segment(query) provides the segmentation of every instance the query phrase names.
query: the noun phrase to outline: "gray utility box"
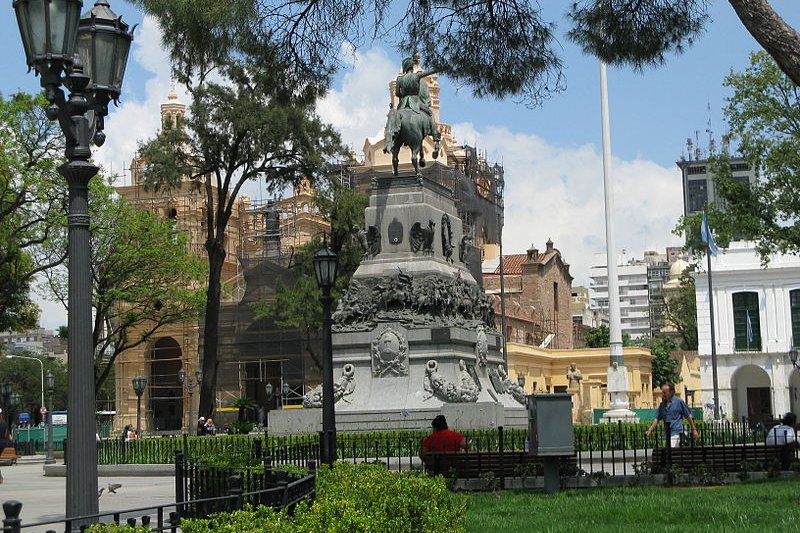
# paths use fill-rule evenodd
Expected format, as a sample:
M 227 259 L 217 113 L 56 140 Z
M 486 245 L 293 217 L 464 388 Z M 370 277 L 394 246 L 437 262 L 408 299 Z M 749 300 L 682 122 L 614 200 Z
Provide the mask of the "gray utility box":
M 528 396 L 529 434 L 529 454 L 540 456 L 562 456 L 574 454 L 574 434 L 572 420 L 572 395 L 568 393 L 559 393 L 555 394 L 534 394 Z

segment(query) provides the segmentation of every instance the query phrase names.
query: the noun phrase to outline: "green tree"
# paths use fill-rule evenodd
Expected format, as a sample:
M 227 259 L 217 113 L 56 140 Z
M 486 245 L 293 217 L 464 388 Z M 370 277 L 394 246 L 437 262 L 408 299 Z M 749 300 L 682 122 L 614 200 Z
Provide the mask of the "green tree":
M 590 348 L 606 347 L 610 346 L 610 328 L 606 325 L 602 325 L 591 328 L 586 332 L 585 339 L 586 346 Z M 629 334 L 623 332 L 622 337 L 623 346 L 629 346 L 631 343 L 631 339 Z
M 683 272 L 679 279 L 680 284 L 678 288 L 665 292 L 665 321 L 678 332 L 681 339 L 681 347 L 685 350 L 697 350 L 698 344 L 696 298 L 694 278 L 689 267 Z
M 670 383 L 675 384 L 681 382 L 682 378 L 679 373 L 679 364 L 677 359 L 671 355 L 677 346 L 672 338 L 667 336 L 654 337 L 649 344 L 650 351 L 653 357 L 652 362 L 652 384 L 655 389 L 659 388 L 666 383 Z
M 162 219 L 153 213 L 135 208 L 123 199 L 114 197 L 112 188 L 99 178 L 90 182 L 90 198 L 93 298 L 93 340 L 95 359 L 96 387 L 98 392 L 108 377 L 119 354 L 149 341 L 165 326 L 198 318 L 205 303 L 203 286 L 207 269 L 204 261 L 187 252 L 187 237 L 178 231 L 171 220 Z M 48 271 L 46 289 L 67 307 L 67 273 L 61 269 Z M 55 249 L 66 248 L 66 231 L 51 243 Z
M 30 300 L 30 285 L 38 274 L 63 262 L 66 248 L 47 255 L 41 254 L 39 249 L 50 240 L 52 230 L 64 207 L 65 183 L 55 170 L 62 157 L 63 145 L 57 125 L 46 118 L 44 109 L 47 104 L 43 97 L 18 92 L 7 99 L 0 98 L 0 173 L 0 330 L 22 330 L 36 326 L 40 309 Z
M 389 39 L 404 53 L 421 52 L 426 64 L 446 73 L 453 81 L 471 86 L 476 96 L 518 96 L 533 104 L 562 88 L 562 66 L 555 37 L 555 23 L 544 18 L 538 2 L 498 2 L 493 0 L 420 2 L 376 0 L 315 0 L 311 2 L 232 0 L 185 0 L 177 3 L 158 0 L 132 0 L 159 21 L 174 65 L 180 70 L 200 73 L 217 57 L 231 53 L 243 45 L 238 38 L 242 33 L 271 41 L 279 57 L 299 76 L 327 76 L 334 66 L 343 42 L 359 45 L 373 38 Z M 570 23 L 569 36 L 585 50 L 611 64 L 630 65 L 637 69 L 663 63 L 667 54 L 680 52 L 693 43 L 709 22 L 707 10 L 710 0 L 578 0 L 563 2 Z M 727 0 L 745 27 L 796 84 L 800 84 L 800 34 L 780 17 L 767 0 Z
M 23 410 L 32 409 L 41 405 L 41 367 L 36 362 L 26 359 L 16 358 L 8 359 L 4 357 L 0 358 L 0 383 L 11 383 L 13 392 L 20 394 Z M 42 361 L 45 374 L 49 371 L 53 373 L 54 379 L 53 410 L 62 410 L 66 408 L 67 402 L 67 377 L 65 364 L 58 360 L 28 352 L 23 352 L 15 355 L 23 355 L 27 357 L 33 357 Z M 3 348 L 0 344 L 0 357 L 5 355 Z M 47 401 L 47 393 L 45 389 L 45 401 Z
M 740 154 L 757 173 L 757 180 L 751 184 L 735 179 L 732 174 L 729 153 L 723 152 L 712 159 L 711 169 L 714 174 L 717 193 L 722 200 L 721 205 L 708 205 L 709 223 L 716 235 L 718 244 L 724 248 L 733 239 L 746 238 L 756 240 L 756 248 L 766 264 L 771 254 L 797 252 L 800 248 L 800 200 L 796 192 L 800 186 L 800 88 L 784 74 L 765 52 L 751 54 L 751 64 L 745 71 L 728 75 L 723 84 L 734 92 L 726 101 L 724 113 L 730 128 L 730 140 L 738 144 Z M 680 219 L 676 232 L 688 234 L 688 246 L 703 253 L 705 246 L 699 239 L 700 215 Z
M 304 333 L 305 350 L 318 368 L 322 369 L 322 363 L 312 341 L 317 338 L 322 324 L 321 292 L 316 281 L 312 258 L 322 243 L 318 236 L 296 251 L 294 266 L 295 274 L 294 284 L 287 286 L 281 279 L 277 282 L 274 300 L 256 302 L 252 305 L 255 320 L 271 317 L 276 318 L 275 325 L 300 329 Z M 361 259 L 363 251 L 354 238 L 355 229 L 364 227 L 364 210 L 368 202 L 367 196 L 355 190 L 344 188 L 335 181 L 329 181 L 317 189 L 315 202 L 321 213 L 331 224 L 329 248 L 338 255 L 337 280 L 332 294 L 334 298 L 334 309 L 339 295 L 347 286 Z
M 168 189 L 187 179 L 194 180 L 206 198 L 205 248 L 209 265 L 203 338 L 202 370 L 199 411 L 205 413 L 213 412 L 218 369 L 219 317 L 221 300 L 222 270 L 227 253 L 225 246 L 228 223 L 236 208 L 241 187 L 250 180 L 264 180 L 268 190 L 280 189 L 305 177 L 313 183 L 328 173 L 332 165 L 347 155 L 333 129 L 319 120 L 315 113 L 317 98 L 323 94 L 328 81 L 327 76 L 312 80 L 292 77 L 292 70 L 276 53 L 270 39 L 241 32 L 218 36 L 219 40 L 204 36 L 208 48 L 198 51 L 187 45 L 186 49 L 176 51 L 183 59 L 174 65 L 173 73 L 178 80 L 186 84 L 192 98 L 188 116 L 177 124 L 165 124 L 160 134 L 140 145 L 140 154 L 147 162 L 143 173 L 147 187 Z M 197 6 L 198 16 L 215 8 L 236 11 L 242 2 L 210 2 Z M 175 3 L 182 8 L 191 3 Z

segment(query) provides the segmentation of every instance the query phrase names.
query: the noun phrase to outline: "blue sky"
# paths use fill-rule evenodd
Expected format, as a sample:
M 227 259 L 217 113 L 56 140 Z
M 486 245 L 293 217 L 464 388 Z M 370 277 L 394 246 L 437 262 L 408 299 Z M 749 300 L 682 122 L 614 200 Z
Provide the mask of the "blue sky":
M 604 252 L 598 68 L 596 59 L 585 56 L 563 36 L 568 25 L 562 14 L 568 2 L 543 2 L 545 15 L 556 24 L 561 57 L 564 61 L 567 89 L 533 110 L 513 101 L 478 100 L 472 97 L 467 86 L 459 89 L 445 77 L 441 78 L 441 120 L 452 125 L 458 141 L 476 145 L 487 154 L 489 161 L 501 161 L 506 169 L 507 191 L 504 243 L 507 253 L 522 252 L 533 243 L 542 248 L 549 237 L 571 265 L 576 284 L 586 283 L 590 265 L 598 263 L 595 254 Z M 721 111 L 727 92 L 721 84 L 731 69 L 740 70 L 748 63 L 748 53 L 759 48 L 725 1 L 714 2 L 706 32 L 682 55 L 669 57 L 665 65 L 636 73 L 628 69 L 608 68 L 618 247 L 634 258 L 646 249 L 660 249 L 680 242 L 670 232 L 682 210 L 680 176 L 675 165 L 688 138 L 699 132 L 701 146 L 706 147 L 709 117 L 717 139 L 725 130 Z M 102 164 L 119 172 L 132 157 L 137 141 L 151 136 L 158 126 L 158 104 L 165 100 L 169 85 L 169 66 L 159 44 L 160 30 L 127 2 L 114 0 L 111 7 L 131 24 L 139 24 L 127 70 L 122 103 L 107 119 L 108 142 L 95 156 Z M 321 117 L 339 127 L 346 141 L 359 152 L 365 138 L 381 131 L 388 103 L 388 83 L 399 71 L 400 55 L 381 43 L 370 43 L 354 52 L 343 50 L 342 57 L 351 67 L 338 75 L 331 92 L 319 108 Z M 5 53 L 0 56 L 0 93 L 38 90 L 38 81 L 26 68 L 10 1 L 0 22 L 0 36 Z M 800 11 L 797 0 L 774 0 L 770 3 L 793 27 L 800 27 Z M 66 322 L 61 312 L 47 304 L 41 324 L 52 328 Z M 255 184 L 246 192 L 258 197 L 260 188 Z

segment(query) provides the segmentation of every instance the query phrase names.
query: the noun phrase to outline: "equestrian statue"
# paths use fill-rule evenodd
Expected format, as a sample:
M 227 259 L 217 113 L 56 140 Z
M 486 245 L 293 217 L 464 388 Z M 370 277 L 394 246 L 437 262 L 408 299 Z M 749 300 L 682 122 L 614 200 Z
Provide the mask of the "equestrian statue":
M 423 142 L 427 136 L 431 136 L 435 143 L 432 159 L 438 158 L 440 146 L 441 135 L 435 122 L 431 108 L 431 102 L 427 83 L 422 79 L 438 72 L 435 70 L 414 72 L 415 59 L 407 58 L 402 61 L 403 73 L 397 77 L 395 93 L 400 100 L 396 109 L 390 107 L 385 130 L 384 152 L 391 152 L 394 177 L 398 175 L 399 152 L 402 146 L 408 146 L 412 153 L 411 159 L 416 175 L 420 176 L 419 167 L 426 166 Z

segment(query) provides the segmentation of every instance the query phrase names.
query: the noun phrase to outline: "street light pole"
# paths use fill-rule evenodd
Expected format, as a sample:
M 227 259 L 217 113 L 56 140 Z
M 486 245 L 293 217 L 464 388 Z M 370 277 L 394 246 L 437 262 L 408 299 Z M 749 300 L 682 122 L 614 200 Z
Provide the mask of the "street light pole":
M 57 170 L 66 179 L 69 189 L 68 234 L 68 351 L 68 428 L 66 506 L 66 517 L 88 516 L 98 514 L 97 484 L 94 363 L 91 298 L 92 289 L 88 203 L 88 182 L 100 169 L 89 162 L 91 155 L 90 143 L 100 146 L 105 142 L 104 123 L 110 101 L 118 101 L 128 55 L 133 36 L 127 24 L 111 11 L 107 0 L 98 0 L 90 11 L 81 16 L 82 0 L 14 0 L 13 4 L 29 68 L 36 69 L 49 104 L 45 112 L 50 120 L 58 120 L 66 141 L 66 162 Z M 70 526 L 77 532 L 93 520 L 74 520 Z M 70 91 L 69 98 L 65 96 L 62 85 Z
M 38 358 L 34 357 L 18 355 L 6 355 L 5 357 L 8 359 L 21 359 L 32 360 L 38 362 L 40 366 L 41 372 L 41 401 L 40 406 L 45 406 L 44 399 L 44 388 L 45 379 L 44 366 L 42 360 Z
M 323 431 L 323 463 L 332 465 L 336 458 L 336 440 L 335 407 L 333 388 L 333 360 L 332 345 L 331 290 L 335 282 L 338 263 L 338 256 L 327 247 L 324 243 L 322 248 L 316 252 L 313 258 L 315 272 L 318 284 L 322 291 L 321 301 L 323 308 L 323 393 L 322 405 Z
M 47 449 L 45 461 L 45 464 L 51 464 L 55 462 L 53 448 L 53 430 L 52 419 L 53 401 L 54 381 L 54 377 L 51 371 L 48 370 L 46 378 L 49 404 L 46 413 L 47 437 Z
M 132 385 L 137 398 L 136 435 L 138 439 L 141 432 L 141 398 L 147 386 L 147 378 L 140 375 L 132 378 Z

